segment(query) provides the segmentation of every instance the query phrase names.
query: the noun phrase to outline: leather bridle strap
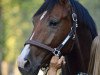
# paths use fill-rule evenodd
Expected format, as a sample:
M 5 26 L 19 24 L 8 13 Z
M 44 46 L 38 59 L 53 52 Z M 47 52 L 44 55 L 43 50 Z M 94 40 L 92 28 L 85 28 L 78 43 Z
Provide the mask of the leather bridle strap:
M 27 41 L 26 41 L 25 45 L 28 44 L 34 45 L 35 46 L 40 47 L 44 49 L 48 50 L 52 52 L 54 51 L 54 49 L 46 45 L 41 43 L 34 40 L 29 40 Z

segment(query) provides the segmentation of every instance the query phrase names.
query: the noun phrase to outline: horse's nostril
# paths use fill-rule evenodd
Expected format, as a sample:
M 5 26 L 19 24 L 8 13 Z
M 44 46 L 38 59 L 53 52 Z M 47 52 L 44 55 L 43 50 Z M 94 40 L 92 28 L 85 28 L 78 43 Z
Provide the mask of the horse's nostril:
M 30 62 L 28 61 L 27 61 L 24 66 L 24 68 L 26 68 L 30 66 Z
M 27 60 L 27 61 L 24 65 L 24 67 L 27 71 L 30 70 L 31 66 L 31 64 L 29 60 Z

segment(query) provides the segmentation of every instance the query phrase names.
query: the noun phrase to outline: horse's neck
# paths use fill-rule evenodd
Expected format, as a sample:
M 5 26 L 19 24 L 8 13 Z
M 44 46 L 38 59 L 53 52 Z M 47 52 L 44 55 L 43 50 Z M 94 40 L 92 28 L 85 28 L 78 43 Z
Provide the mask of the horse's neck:
M 79 72 L 87 72 L 90 58 L 90 51 L 91 49 L 92 37 L 90 32 L 85 26 L 81 27 L 83 26 L 79 27 L 79 29 L 77 31 L 77 37 L 78 37 L 72 51 L 70 51 L 72 52 L 68 54 L 66 58 L 68 58 L 68 61 L 69 65 L 68 65 L 70 68 L 70 74 L 67 75 L 74 75 L 78 73 Z M 67 70 L 67 67 L 66 68 Z
M 81 26 L 77 32 L 79 39 L 78 37 L 80 48 L 80 49 L 83 59 L 85 66 L 86 71 L 88 68 L 90 57 L 91 48 L 92 40 L 92 36 L 90 31 L 85 25 L 81 25 Z

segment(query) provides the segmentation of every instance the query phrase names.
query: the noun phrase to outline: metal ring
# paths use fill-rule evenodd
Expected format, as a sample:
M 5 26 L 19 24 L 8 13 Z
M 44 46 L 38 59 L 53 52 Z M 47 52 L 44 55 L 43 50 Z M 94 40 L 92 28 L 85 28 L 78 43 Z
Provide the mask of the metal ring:
M 76 13 L 73 13 L 72 15 L 73 21 L 77 22 L 77 17 Z
M 56 56 L 60 56 L 61 52 L 55 48 L 54 49 L 53 54 Z

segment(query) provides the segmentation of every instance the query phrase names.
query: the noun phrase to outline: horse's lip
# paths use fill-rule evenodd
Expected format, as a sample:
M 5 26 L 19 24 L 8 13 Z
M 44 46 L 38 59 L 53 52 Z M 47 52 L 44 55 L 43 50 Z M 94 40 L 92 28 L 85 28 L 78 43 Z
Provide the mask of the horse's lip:
M 39 71 L 39 69 L 34 69 L 33 71 L 32 67 L 30 70 L 28 70 L 18 67 L 18 68 L 22 75 L 37 75 Z

